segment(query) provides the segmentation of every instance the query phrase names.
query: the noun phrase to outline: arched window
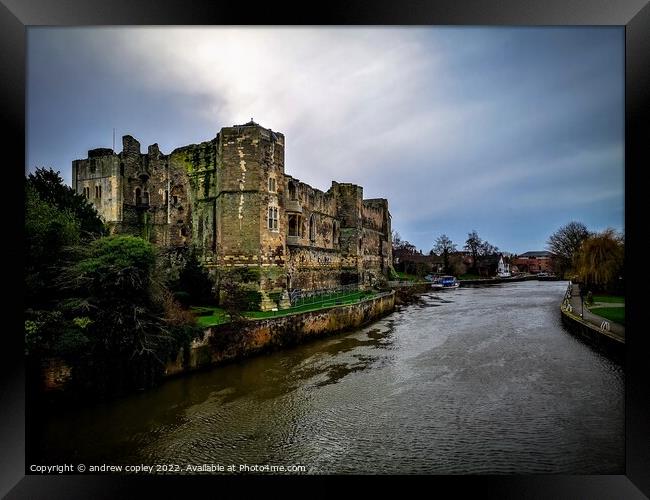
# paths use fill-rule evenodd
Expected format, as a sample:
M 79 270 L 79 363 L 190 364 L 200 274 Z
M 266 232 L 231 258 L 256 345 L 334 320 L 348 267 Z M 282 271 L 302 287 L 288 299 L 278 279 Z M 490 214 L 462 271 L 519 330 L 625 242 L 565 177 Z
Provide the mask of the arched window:
M 310 241 L 314 242 L 316 238 L 316 219 L 315 214 L 310 215 L 309 229 L 309 233 Z
M 288 187 L 289 195 L 289 199 L 291 200 L 295 200 L 297 199 L 296 194 L 296 188 L 294 183 L 290 181 Z
M 273 193 L 276 192 L 276 182 L 275 178 L 271 177 L 268 180 L 268 188 L 269 192 Z
M 141 190 L 139 187 L 135 189 L 135 200 L 134 200 L 136 205 L 140 205 L 142 202 Z

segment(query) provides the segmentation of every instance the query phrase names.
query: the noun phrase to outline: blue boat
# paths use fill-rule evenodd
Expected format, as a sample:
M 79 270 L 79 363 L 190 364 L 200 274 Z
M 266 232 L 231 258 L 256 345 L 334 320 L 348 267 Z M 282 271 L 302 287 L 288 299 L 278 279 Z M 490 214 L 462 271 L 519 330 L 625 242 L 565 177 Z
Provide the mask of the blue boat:
M 432 282 L 432 288 L 439 290 L 444 289 L 451 289 L 458 288 L 460 285 L 456 278 L 453 276 L 442 276 L 435 278 Z

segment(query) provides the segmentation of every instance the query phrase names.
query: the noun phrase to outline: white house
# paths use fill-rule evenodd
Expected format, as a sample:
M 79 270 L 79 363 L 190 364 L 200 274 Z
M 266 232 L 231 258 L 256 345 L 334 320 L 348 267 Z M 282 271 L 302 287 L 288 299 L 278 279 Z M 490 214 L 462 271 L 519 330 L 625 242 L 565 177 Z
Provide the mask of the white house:
M 504 262 L 503 257 L 503 255 L 501 255 L 498 263 L 497 272 L 497 276 L 500 277 L 510 277 L 511 275 L 510 269 L 510 265 Z

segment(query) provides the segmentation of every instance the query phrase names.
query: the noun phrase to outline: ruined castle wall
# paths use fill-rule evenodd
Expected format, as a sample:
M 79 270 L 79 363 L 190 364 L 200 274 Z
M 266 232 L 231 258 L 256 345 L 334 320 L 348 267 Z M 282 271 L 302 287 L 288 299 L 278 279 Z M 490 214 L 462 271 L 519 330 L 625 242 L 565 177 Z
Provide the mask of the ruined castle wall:
M 109 223 L 121 221 L 122 214 L 121 180 L 119 176 L 119 158 L 111 149 L 97 149 L 88 152 L 89 156 L 87 159 L 75 160 L 72 167 L 72 186 L 78 194 L 85 194 L 93 204 L 104 221 Z
M 351 184 L 335 183 L 334 181 L 331 189 L 337 193 L 337 213 L 341 223 L 340 242 L 340 248 L 343 255 L 352 256 L 362 256 L 362 221 L 363 199 L 363 191 L 362 187 Z
M 364 281 L 368 283 L 373 283 L 381 276 L 386 274 L 389 268 L 392 259 L 390 237 L 390 216 L 388 210 L 388 202 L 384 199 L 363 200 L 362 215 L 363 234 L 362 243 L 362 264 Z
M 339 249 L 340 223 L 337 216 L 337 207 L 335 194 L 330 191 L 324 192 L 314 188 L 290 176 L 286 176 L 285 183 L 287 187 L 286 195 L 284 199 L 285 205 L 289 210 L 285 217 L 288 223 L 289 215 L 297 218 L 298 228 L 287 242 L 291 245 L 310 247 L 321 249 Z M 288 190 L 291 183 L 292 189 Z
M 357 281 L 358 263 L 356 256 L 350 256 L 341 252 L 341 236 L 344 223 L 339 216 L 338 189 L 331 189 L 327 192 L 322 192 L 287 175 L 287 185 L 292 184 L 296 196 L 287 196 L 288 205 L 293 197 L 293 209 L 299 209 L 301 213 L 293 212 L 294 217 L 299 217 L 300 227 L 297 236 L 289 237 L 287 268 L 290 289 L 308 289 L 331 288 Z M 354 189 L 354 197 L 358 193 Z
M 217 185 L 216 179 L 217 171 L 217 137 L 213 140 L 187 146 L 174 150 L 170 156 L 170 204 L 169 211 L 172 228 L 170 235 L 176 246 L 192 246 L 198 250 L 200 258 L 208 265 L 213 264 L 216 250 L 216 207 Z
M 308 247 L 291 246 L 289 249 L 289 258 L 287 264 L 287 272 L 290 278 L 289 285 L 291 289 L 305 289 L 334 288 L 340 284 L 340 278 L 342 262 L 340 253 L 334 250 L 312 248 Z

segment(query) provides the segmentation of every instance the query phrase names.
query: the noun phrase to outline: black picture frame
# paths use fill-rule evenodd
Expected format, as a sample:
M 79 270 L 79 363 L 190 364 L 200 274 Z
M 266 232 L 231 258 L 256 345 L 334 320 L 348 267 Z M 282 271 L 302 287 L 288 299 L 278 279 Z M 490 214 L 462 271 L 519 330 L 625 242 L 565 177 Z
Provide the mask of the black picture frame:
M 626 190 L 626 266 L 643 262 L 640 246 L 643 223 L 642 168 L 650 165 L 647 128 L 650 105 L 650 7 L 646 0 L 549 0 L 542 2 L 531 0 L 457 0 L 389 2 L 335 1 L 315 5 L 309 12 L 289 3 L 224 2 L 167 0 L 0 0 L 0 61 L 5 147 L 5 182 L 9 183 L 15 169 L 17 186 L 21 185 L 23 174 L 14 164 L 25 163 L 25 129 L 26 27 L 40 25 L 62 26 L 85 25 L 312 25 L 316 24 L 337 25 L 614 25 L 625 26 L 626 52 Z M 627 318 L 626 375 L 626 474 L 619 476 L 432 476 L 418 479 L 430 492 L 439 492 L 441 487 L 451 487 L 455 495 L 472 492 L 491 498 L 583 498 L 596 499 L 645 498 L 650 496 L 650 464 L 648 364 L 648 341 L 644 335 L 642 311 L 647 293 L 631 279 L 626 294 Z M 0 393 L 0 494 L 9 498 L 108 498 L 136 496 L 136 490 L 153 497 L 188 495 L 199 483 L 215 494 L 223 494 L 225 486 L 241 488 L 271 484 L 286 488 L 289 481 L 292 489 L 313 488 L 315 482 L 326 482 L 330 478 L 217 477 L 34 476 L 25 474 L 25 408 L 22 321 L 18 313 L 5 338 L 7 359 L 3 365 Z M 16 235 L 23 234 L 23 218 L 12 215 L 21 210 L 8 211 Z M 22 253 L 19 238 L 12 238 L 10 258 L 18 262 Z M 373 483 L 380 488 L 388 482 L 386 477 L 377 477 Z M 15 311 L 22 310 L 21 304 L 16 304 Z

